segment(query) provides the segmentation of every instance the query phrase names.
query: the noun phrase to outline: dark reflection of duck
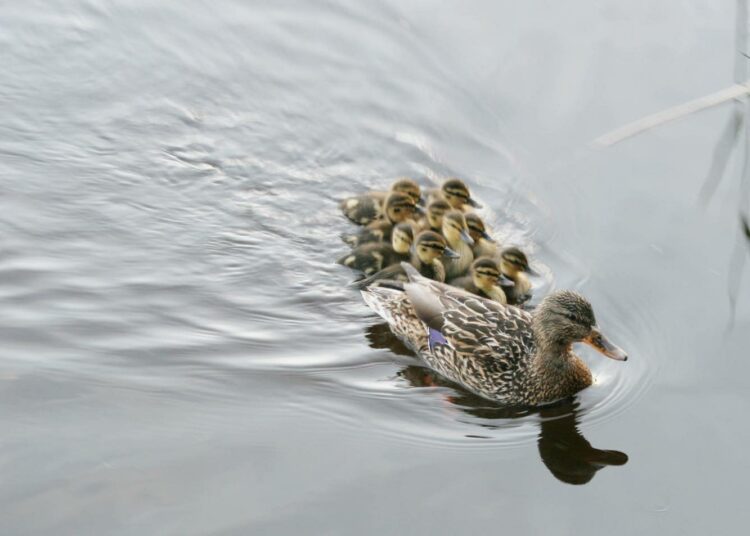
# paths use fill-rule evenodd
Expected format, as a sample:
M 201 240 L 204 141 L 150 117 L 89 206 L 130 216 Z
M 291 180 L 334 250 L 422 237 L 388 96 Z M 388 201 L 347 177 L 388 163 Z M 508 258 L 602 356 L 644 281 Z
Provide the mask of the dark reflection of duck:
M 554 476 L 559 480 L 571 484 L 579 485 L 588 483 L 598 471 L 606 466 L 620 466 L 627 463 L 628 457 L 625 453 L 615 450 L 601 450 L 593 447 L 578 429 L 578 402 L 569 401 L 565 404 L 561 404 L 540 410 L 539 414 L 542 418 L 541 428 L 538 440 L 538 449 L 543 462 Z
M 575 398 L 567 399 L 552 405 L 540 408 L 516 408 L 501 406 L 469 392 L 424 366 L 410 365 L 399 371 L 398 375 L 414 387 L 448 387 L 456 393 L 448 397 L 451 403 L 465 413 L 487 421 L 520 418 L 535 414 L 541 418 L 540 431 L 537 444 L 541 460 L 556 479 L 569 484 L 580 485 L 590 482 L 598 471 L 607 466 L 620 466 L 627 463 L 628 457 L 625 453 L 614 450 L 601 450 L 592 446 L 579 430 L 579 404 Z M 387 323 L 377 323 L 367 328 L 366 337 L 370 346 L 376 349 L 387 349 L 395 354 L 416 358 L 415 354 L 390 331 Z

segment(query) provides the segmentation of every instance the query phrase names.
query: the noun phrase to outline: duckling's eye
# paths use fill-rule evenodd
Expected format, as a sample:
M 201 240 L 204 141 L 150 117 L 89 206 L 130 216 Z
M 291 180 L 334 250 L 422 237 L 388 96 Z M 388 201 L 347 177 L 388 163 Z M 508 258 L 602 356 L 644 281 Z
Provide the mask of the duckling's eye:
M 401 212 L 402 209 L 398 207 L 396 207 L 395 209 L 394 207 L 394 212 L 398 213 Z
M 566 318 L 574 322 L 577 322 L 578 320 L 577 316 L 574 313 L 565 311 L 563 314 Z

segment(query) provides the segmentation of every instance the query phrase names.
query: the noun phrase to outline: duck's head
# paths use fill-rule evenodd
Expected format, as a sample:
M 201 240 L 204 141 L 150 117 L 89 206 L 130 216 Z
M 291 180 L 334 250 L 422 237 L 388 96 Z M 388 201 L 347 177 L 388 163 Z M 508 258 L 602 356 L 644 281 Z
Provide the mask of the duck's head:
M 477 288 L 485 290 L 490 289 L 496 285 L 498 280 L 501 276 L 501 272 L 497 262 L 493 259 L 487 256 L 476 259 L 472 264 L 470 270 L 473 283 Z
M 464 205 L 469 205 L 473 207 L 479 208 L 482 206 L 471 197 L 469 189 L 463 181 L 459 179 L 449 179 L 443 183 L 441 190 L 442 194 L 451 206 L 456 209 L 463 209 Z
M 527 257 L 518 247 L 510 247 L 505 249 L 501 253 L 501 271 L 507 276 L 512 279 L 516 278 L 520 273 L 524 273 L 533 275 L 537 275 L 535 271 L 530 268 Z
M 567 349 L 572 343 L 579 342 L 587 343 L 606 356 L 616 360 L 627 361 L 626 353 L 607 339 L 597 325 L 591 304 L 581 295 L 572 291 L 557 291 L 547 296 L 536 309 L 533 316 L 534 332 L 541 346 L 549 348 L 556 348 Z
M 472 239 L 477 242 L 482 239 L 492 242 L 494 242 L 491 236 L 487 233 L 485 225 L 482 219 L 476 213 L 466 213 L 465 217 L 469 233 Z
M 394 224 L 400 223 L 408 220 L 413 219 L 418 210 L 416 202 L 408 195 L 400 192 L 394 192 L 389 194 L 385 202 L 384 212 L 387 220 Z
M 474 245 L 474 241 L 470 235 L 464 214 L 458 210 L 452 210 L 443 216 L 442 232 L 449 244 L 456 245 L 459 241 L 463 241 L 470 245 Z
M 426 264 L 430 264 L 444 255 L 448 257 L 456 257 L 460 256 L 456 252 L 449 248 L 447 243 L 444 237 L 437 233 L 432 231 L 423 231 L 416 237 L 415 246 L 415 252 L 420 261 Z
M 415 204 L 419 204 L 421 199 L 421 190 L 419 185 L 413 179 L 405 177 L 397 180 L 391 185 L 390 191 L 405 194 L 411 198 Z
M 428 204 L 426 210 L 426 217 L 431 228 L 436 229 L 442 229 L 444 214 L 451 210 L 450 204 L 445 199 L 436 199 Z
M 393 249 L 400 254 L 406 254 L 409 252 L 414 240 L 414 231 L 412 225 L 408 222 L 401 222 L 393 228 L 391 241 Z

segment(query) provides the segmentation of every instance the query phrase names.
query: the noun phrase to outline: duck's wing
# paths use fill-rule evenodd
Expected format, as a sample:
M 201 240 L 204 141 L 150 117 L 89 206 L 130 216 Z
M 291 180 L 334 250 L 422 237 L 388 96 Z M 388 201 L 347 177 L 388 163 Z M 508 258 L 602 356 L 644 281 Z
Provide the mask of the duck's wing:
M 418 318 L 429 327 L 431 344 L 449 344 L 458 352 L 478 358 L 484 358 L 498 363 L 501 369 L 505 370 L 511 368 L 524 356 L 531 352 L 533 345 L 530 314 L 520 309 L 503 305 L 497 302 L 491 301 L 439 282 L 429 280 L 421 276 L 411 267 L 404 267 L 411 281 L 403 286 Z

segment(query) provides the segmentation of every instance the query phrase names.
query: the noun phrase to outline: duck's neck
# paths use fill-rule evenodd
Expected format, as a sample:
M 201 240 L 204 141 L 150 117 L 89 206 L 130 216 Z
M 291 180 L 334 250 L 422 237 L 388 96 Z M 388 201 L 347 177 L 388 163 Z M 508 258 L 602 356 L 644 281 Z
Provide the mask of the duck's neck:
M 472 249 L 460 238 L 453 240 L 446 238 L 446 240 L 452 249 L 459 254 L 459 257 L 454 259 L 449 259 L 447 263 L 447 269 L 449 277 L 456 277 L 465 273 L 470 266 L 474 258 Z
M 424 276 L 440 282 L 445 282 L 445 268 L 439 258 L 420 258 L 418 254 L 413 254 L 411 261 L 412 265 Z
M 498 250 L 497 243 L 489 241 L 481 237 L 475 241 L 475 245 L 474 249 L 475 257 L 484 256 L 496 257 Z
M 515 285 L 514 291 L 520 295 L 527 294 L 531 286 L 531 285 L 529 280 L 523 272 L 517 270 L 513 270 L 512 272 L 506 274 L 510 279 L 514 281 Z
M 431 265 L 434 273 L 434 280 L 441 282 L 444 282 L 446 278 L 446 273 L 445 268 L 442 262 L 437 258 L 432 261 Z
M 572 352 L 572 344 L 559 341 L 547 341 L 537 336 L 536 339 L 537 347 L 536 360 L 539 365 L 558 367 L 565 364 L 574 354 Z
M 505 304 L 507 303 L 506 297 L 502 289 L 496 285 L 481 278 L 473 278 L 473 283 L 475 287 L 483 292 L 486 296 L 495 301 Z
M 549 320 L 543 310 L 537 310 L 534 315 L 532 321 L 532 328 L 536 345 L 536 350 L 535 365 L 544 368 L 559 368 L 565 365 L 574 355 L 572 352 L 572 340 L 563 334 L 550 329 Z
M 452 232 L 445 233 L 444 235 L 449 246 L 456 251 L 461 248 L 461 244 L 465 244 L 462 239 L 460 235 L 456 232 L 450 231 Z
M 539 383 L 545 386 L 546 396 L 550 399 L 560 398 L 571 395 L 592 384 L 592 375 L 585 363 L 572 352 L 572 342 L 568 340 L 545 337 L 544 332 L 537 328 L 538 319 L 534 320 L 534 335 L 537 349 L 532 366 Z
M 492 299 L 498 302 L 503 304 L 507 304 L 507 298 L 502 288 L 494 284 L 488 291 L 485 291 Z

